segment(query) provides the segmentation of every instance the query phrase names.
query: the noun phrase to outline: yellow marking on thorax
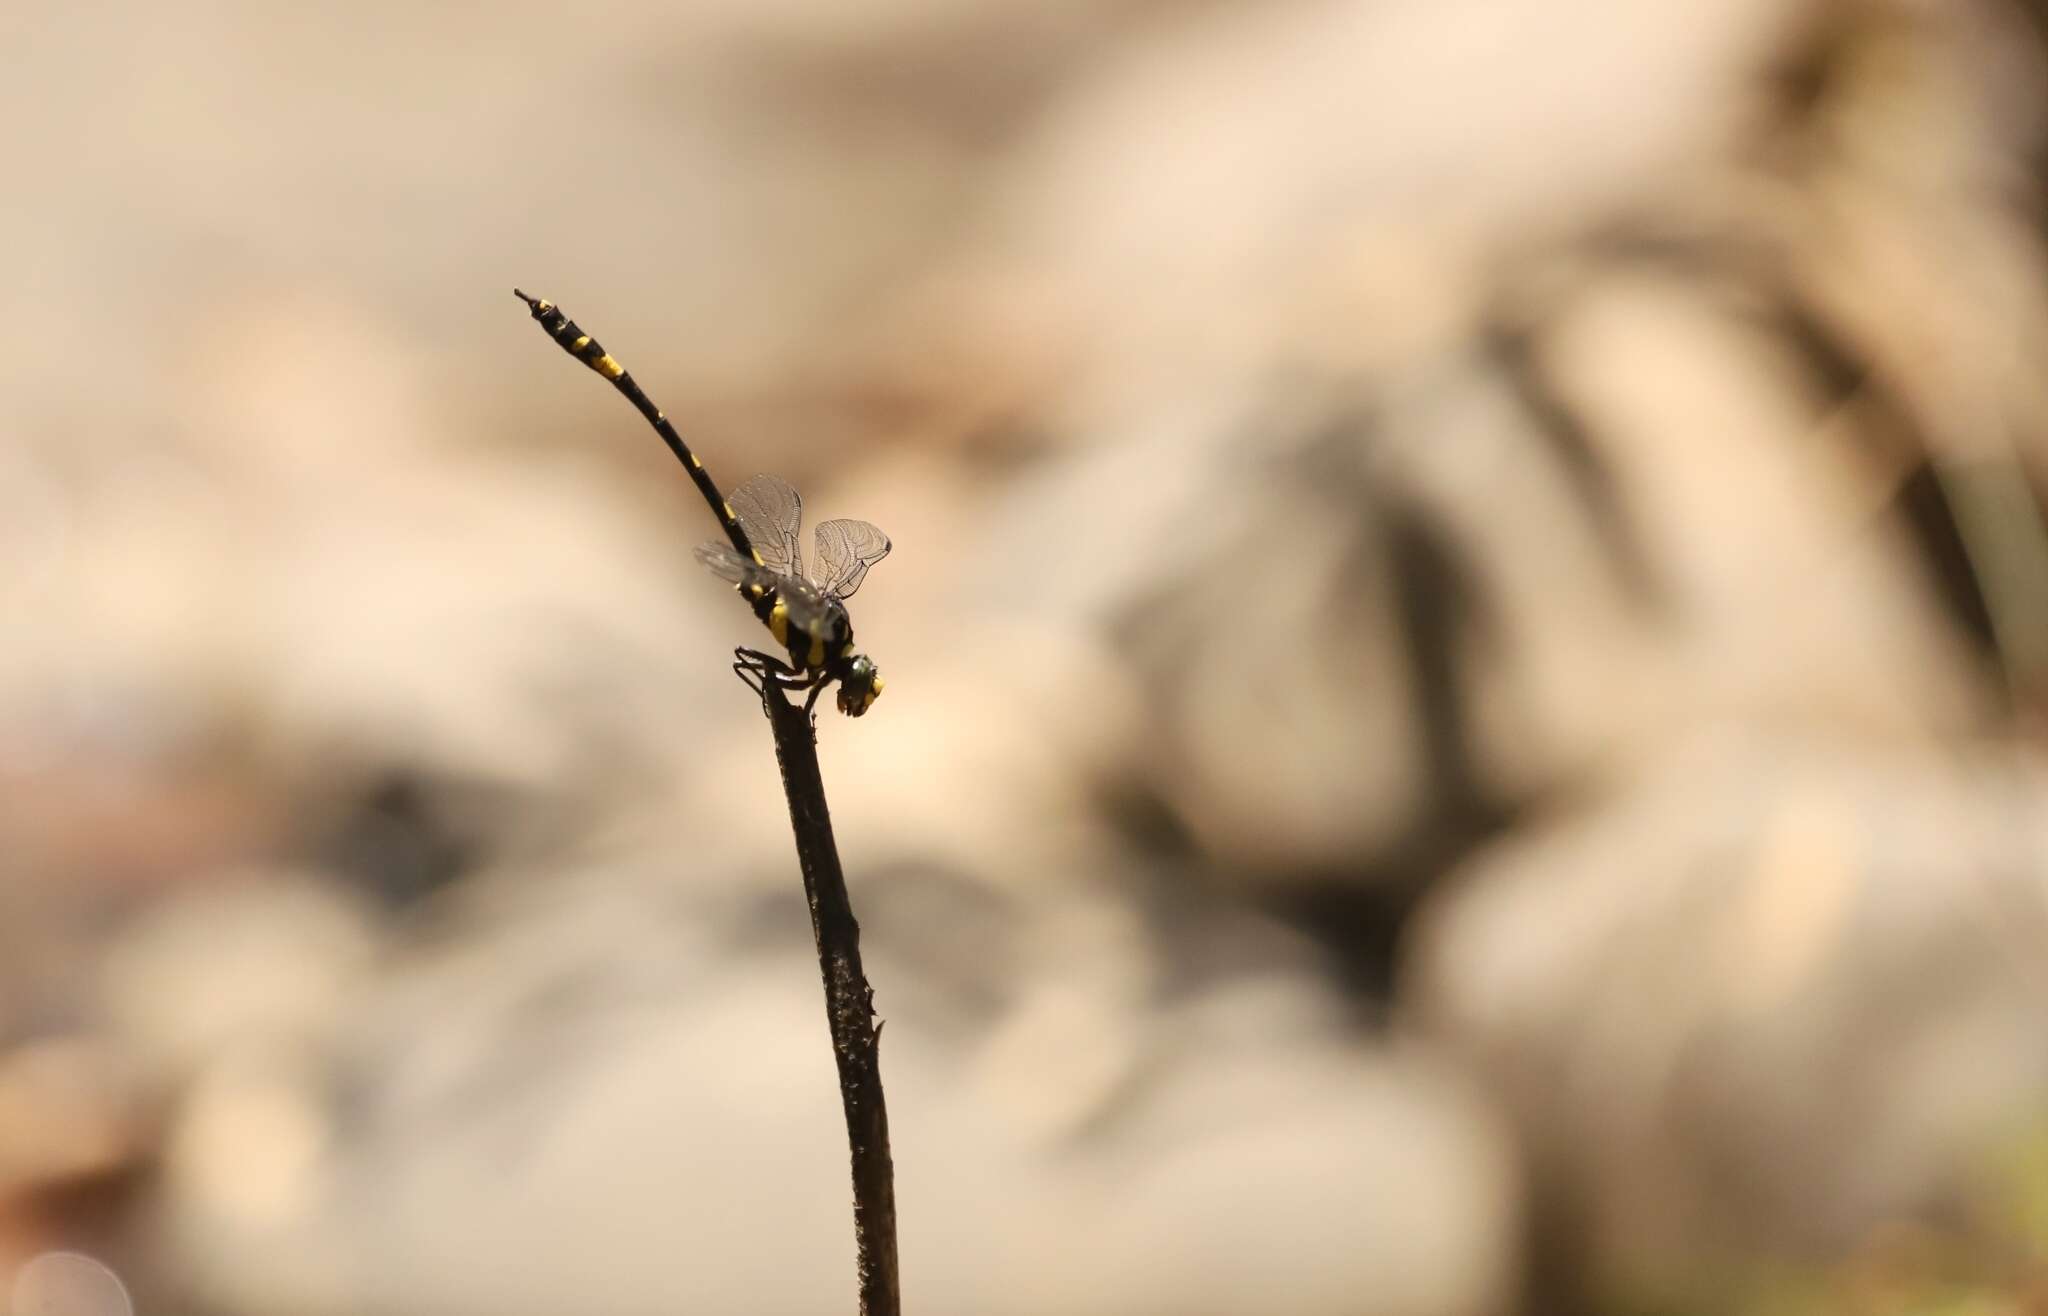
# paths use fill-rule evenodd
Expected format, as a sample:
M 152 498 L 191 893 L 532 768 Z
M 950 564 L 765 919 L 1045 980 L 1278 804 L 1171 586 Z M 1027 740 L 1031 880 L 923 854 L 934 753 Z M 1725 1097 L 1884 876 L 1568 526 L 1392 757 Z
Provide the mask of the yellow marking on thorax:
M 608 379 L 616 380 L 625 374 L 625 369 L 608 353 L 591 363 L 593 368 Z
M 825 661 L 825 645 L 822 636 L 814 635 L 811 639 L 810 649 L 807 658 L 806 665 L 811 668 L 821 667 Z
M 786 602 L 779 598 L 772 607 L 768 620 L 768 626 L 777 642 L 786 646 L 788 642 L 788 612 Z

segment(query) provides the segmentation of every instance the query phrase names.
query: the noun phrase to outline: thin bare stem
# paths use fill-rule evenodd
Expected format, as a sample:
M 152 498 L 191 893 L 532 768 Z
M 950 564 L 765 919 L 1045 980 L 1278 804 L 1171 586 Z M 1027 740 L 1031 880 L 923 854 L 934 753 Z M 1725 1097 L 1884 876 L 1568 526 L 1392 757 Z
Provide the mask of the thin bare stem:
M 893 1166 L 878 1055 L 880 1028 L 873 1016 L 873 994 L 864 974 L 859 947 L 859 925 L 853 913 L 834 838 L 817 757 L 814 723 L 806 711 L 788 700 L 783 683 L 771 677 L 763 683 L 762 698 L 771 723 L 813 926 L 850 1145 L 861 1316 L 900 1316 L 900 1303 Z

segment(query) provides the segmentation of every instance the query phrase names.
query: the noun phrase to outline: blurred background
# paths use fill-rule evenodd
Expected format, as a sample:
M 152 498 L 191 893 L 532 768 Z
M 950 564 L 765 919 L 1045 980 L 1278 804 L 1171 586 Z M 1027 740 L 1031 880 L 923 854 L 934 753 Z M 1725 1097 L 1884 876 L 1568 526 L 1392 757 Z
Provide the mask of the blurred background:
M 823 763 L 885 1029 L 908 1311 L 966 1316 L 1470 1316 L 1516 1313 L 2048 1311 L 2048 279 L 2048 6 L 2005 0 L 921 0 L 445 5 L 77 2 L 0 12 L 7 288 L 0 335 L 0 1273 L 51 1247 L 107 1258 L 153 1316 L 438 1316 L 851 1310 L 846 1153 L 809 932 L 766 726 L 727 664 L 761 629 L 688 555 L 716 526 L 631 409 L 538 333 L 511 286 L 555 298 L 634 370 L 728 486 L 766 470 L 894 537 L 853 611 L 889 690 L 864 721 L 821 715 Z

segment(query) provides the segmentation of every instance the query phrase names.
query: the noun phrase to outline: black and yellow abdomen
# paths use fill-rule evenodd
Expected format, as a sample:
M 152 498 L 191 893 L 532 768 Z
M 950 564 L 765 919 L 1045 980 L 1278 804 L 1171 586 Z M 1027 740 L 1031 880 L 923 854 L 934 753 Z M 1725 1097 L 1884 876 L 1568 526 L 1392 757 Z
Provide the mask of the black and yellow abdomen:
M 520 297 L 527 302 L 534 317 L 551 337 L 570 354 L 607 379 L 616 381 L 627 372 L 590 334 L 585 333 L 556 306 L 543 298 L 529 298 L 515 290 Z
M 696 455 L 662 412 L 635 382 L 630 373 L 593 338 L 547 299 L 532 297 L 515 288 L 515 295 L 527 304 L 534 319 L 562 349 L 611 382 L 651 424 L 675 456 L 683 463 L 692 481 L 720 521 L 722 529 L 738 551 L 752 557 L 757 566 L 762 562 L 746 531 Z

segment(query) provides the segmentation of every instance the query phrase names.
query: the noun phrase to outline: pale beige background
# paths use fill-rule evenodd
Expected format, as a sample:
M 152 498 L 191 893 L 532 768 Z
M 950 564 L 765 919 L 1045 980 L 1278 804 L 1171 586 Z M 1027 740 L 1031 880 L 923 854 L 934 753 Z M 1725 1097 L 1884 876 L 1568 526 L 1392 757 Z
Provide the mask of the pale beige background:
M 2047 650 L 2042 14 L 2016 2 L 1827 0 L 1066 0 L 1002 3 L 148 5 L 109 0 L 0 13 L 5 311 L 0 350 L 0 1261 L 73 1245 L 116 1261 L 151 1314 L 828 1312 L 851 1306 L 844 1156 L 815 976 L 765 729 L 725 664 L 759 629 L 688 557 L 714 526 L 653 435 L 529 323 L 512 284 L 558 299 L 634 370 L 729 484 L 766 469 L 895 537 L 854 614 L 890 685 L 871 717 L 822 724 L 824 762 L 884 1016 L 909 1311 L 1084 1316 L 1724 1309 L 2029 1291 L 2048 1172 L 2025 1161 L 2048 1113 L 2048 787 L 2038 752 Z

